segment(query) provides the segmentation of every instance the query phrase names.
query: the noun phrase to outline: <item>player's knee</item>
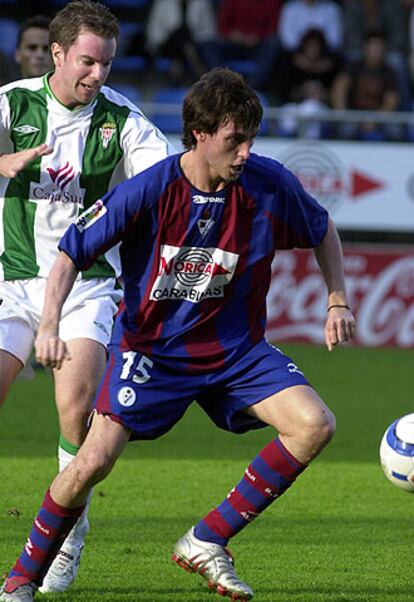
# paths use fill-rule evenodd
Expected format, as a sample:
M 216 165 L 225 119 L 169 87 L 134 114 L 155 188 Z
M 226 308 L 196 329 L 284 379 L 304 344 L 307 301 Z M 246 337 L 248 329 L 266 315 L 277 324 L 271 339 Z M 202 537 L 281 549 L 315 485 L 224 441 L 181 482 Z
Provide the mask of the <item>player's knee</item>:
M 97 449 L 89 449 L 88 453 L 82 457 L 82 461 L 78 464 L 78 472 L 82 483 L 92 486 L 105 479 L 111 471 L 114 463 L 110 457 L 101 450 Z
M 336 426 L 335 416 L 327 407 L 323 407 L 304 413 L 301 418 L 301 423 L 299 427 L 303 437 L 307 439 L 311 447 L 315 448 L 315 451 L 319 451 L 323 447 L 331 440 L 335 432 Z

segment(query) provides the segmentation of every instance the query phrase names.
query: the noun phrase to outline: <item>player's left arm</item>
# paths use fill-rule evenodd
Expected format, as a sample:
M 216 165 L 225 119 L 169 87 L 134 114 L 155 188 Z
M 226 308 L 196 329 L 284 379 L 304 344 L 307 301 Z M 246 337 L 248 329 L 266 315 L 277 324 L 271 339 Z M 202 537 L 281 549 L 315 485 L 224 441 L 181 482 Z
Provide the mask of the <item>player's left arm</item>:
M 348 341 L 354 336 L 355 330 L 355 318 L 349 306 L 346 295 L 342 248 L 337 231 L 331 219 L 329 217 L 327 231 L 322 241 L 314 250 L 315 255 L 325 281 L 328 292 L 328 307 L 327 318 L 324 331 L 325 335 L 325 342 L 330 352 L 337 344 Z

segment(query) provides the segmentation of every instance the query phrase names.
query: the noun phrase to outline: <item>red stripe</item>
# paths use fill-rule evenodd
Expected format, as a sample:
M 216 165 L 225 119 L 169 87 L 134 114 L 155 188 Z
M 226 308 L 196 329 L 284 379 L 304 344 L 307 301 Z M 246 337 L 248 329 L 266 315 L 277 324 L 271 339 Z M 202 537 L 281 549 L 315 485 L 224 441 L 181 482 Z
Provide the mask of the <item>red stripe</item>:
M 74 508 L 68 508 L 60 505 L 51 498 L 50 491 L 48 488 L 43 503 L 43 508 L 52 513 L 62 518 L 73 517 L 77 517 L 81 515 L 85 507 L 85 503 L 81 506 Z
M 110 390 L 109 385 L 111 378 L 115 361 L 115 355 L 112 353 L 110 356 L 109 360 L 98 395 L 95 402 L 95 407 L 98 413 L 105 414 L 111 414 L 110 397 Z
M 34 546 L 31 551 L 31 554 L 29 555 L 26 549 L 26 553 L 28 557 L 32 561 L 39 565 L 43 563 L 49 552 L 47 549 L 47 551 L 43 550 L 37 546 Z
M 255 517 L 258 513 L 258 508 L 241 495 L 237 488 L 232 491 L 227 500 L 236 512 L 237 512 L 247 521 L 250 519 L 242 515 L 242 512 L 248 513 L 252 513 L 253 515 L 250 520 Z
M 133 349 L 138 346 L 141 352 L 151 355 L 153 348 L 153 343 L 161 338 L 163 325 L 167 314 L 171 309 L 170 304 L 162 301 L 150 301 L 149 298 L 152 287 L 159 273 L 161 259 L 160 255 L 161 247 L 164 244 L 180 247 L 185 244 L 191 207 L 190 195 L 192 191 L 185 179 L 178 179 L 171 184 L 160 198 L 158 204 L 158 220 L 159 228 L 156 241 L 153 246 L 156 252 L 152 259 L 151 273 L 148 279 L 146 289 L 142 297 L 141 305 L 137 313 L 137 320 L 136 333 L 128 333 L 127 338 L 124 334 L 124 341 L 127 347 Z
M 210 512 L 203 520 L 208 527 L 214 532 L 218 534 L 225 539 L 229 539 L 234 533 L 234 528 L 227 523 L 223 518 L 216 508 Z
M 291 482 L 295 480 L 298 475 L 302 472 L 305 467 L 296 460 L 292 456 L 285 453 L 287 451 L 283 445 L 280 449 L 276 442 L 277 441 L 272 441 L 258 454 L 265 463 L 273 470 L 278 473 L 283 477 Z

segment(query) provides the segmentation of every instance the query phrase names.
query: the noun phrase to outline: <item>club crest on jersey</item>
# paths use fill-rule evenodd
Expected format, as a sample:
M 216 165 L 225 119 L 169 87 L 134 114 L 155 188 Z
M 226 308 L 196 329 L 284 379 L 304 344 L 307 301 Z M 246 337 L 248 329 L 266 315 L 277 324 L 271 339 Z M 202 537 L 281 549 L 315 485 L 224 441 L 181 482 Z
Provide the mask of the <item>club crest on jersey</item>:
M 106 149 L 108 148 L 109 144 L 112 139 L 114 135 L 116 130 L 116 126 L 114 123 L 110 122 L 106 122 L 99 128 L 99 132 L 101 137 L 103 148 Z
M 224 288 L 233 278 L 238 260 L 237 254 L 216 248 L 180 247 L 169 245 L 161 245 L 159 270 L 151 290 L 150 299 L 156 301 L 169 300 L 187 300 L 193 303 L 198 303 L 207 298 L 218 298 L 224 296 Z
M 105 215 L 107 211 L 107 209 L 101 200 L 97 200 L 94 204 L 81 214 L 76 221 L 75 224 L 77 228 L 81 233 L 95 223 L 99 219 Z
M 213 226 L 215 222 L 213 219 L 200 219 L 197 221 L 197 225 L 201 236 L 206 236 Z

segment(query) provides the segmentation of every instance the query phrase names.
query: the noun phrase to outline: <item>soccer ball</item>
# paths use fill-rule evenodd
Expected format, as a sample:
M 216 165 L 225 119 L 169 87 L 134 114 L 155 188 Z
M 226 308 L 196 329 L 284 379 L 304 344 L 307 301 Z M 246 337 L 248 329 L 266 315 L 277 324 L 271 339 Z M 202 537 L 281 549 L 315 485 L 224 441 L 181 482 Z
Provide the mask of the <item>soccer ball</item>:
M 386 477 L 399 488 L 409 492 L 414 493 L 414 412 L 396 420 L 390 425 L 384 434 L 380 447 L 380 458 L 382 467 Z

